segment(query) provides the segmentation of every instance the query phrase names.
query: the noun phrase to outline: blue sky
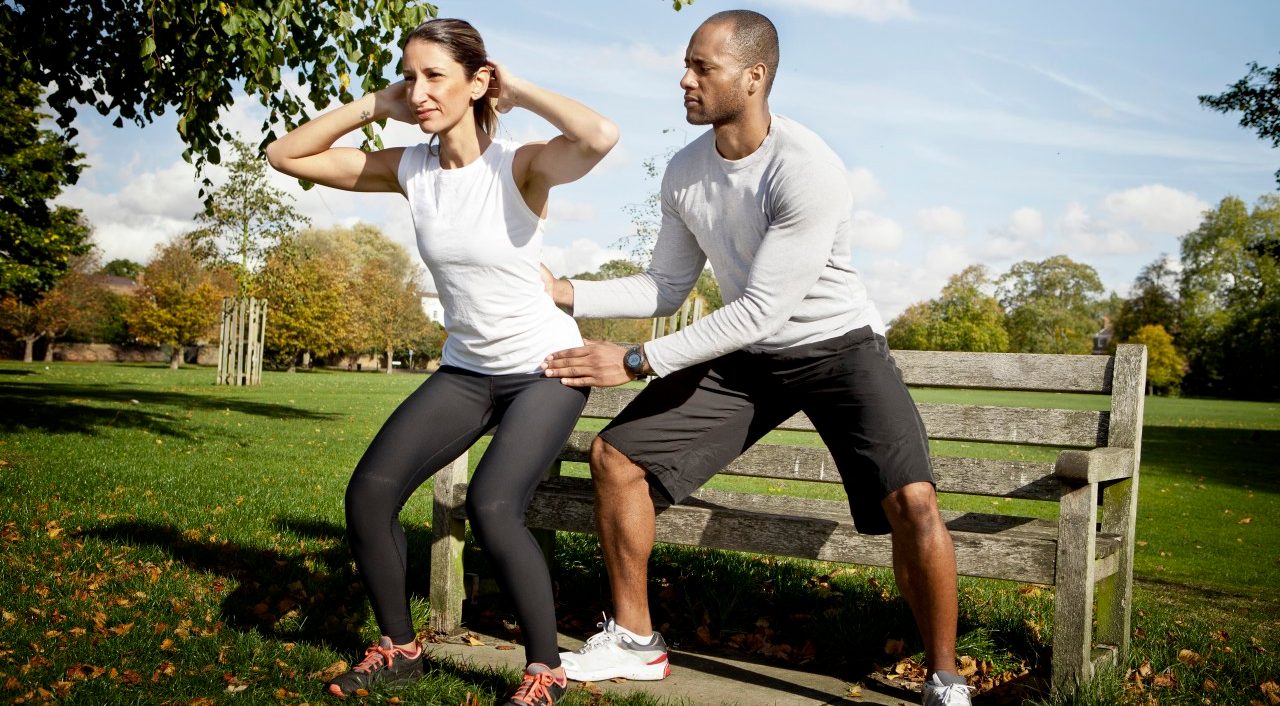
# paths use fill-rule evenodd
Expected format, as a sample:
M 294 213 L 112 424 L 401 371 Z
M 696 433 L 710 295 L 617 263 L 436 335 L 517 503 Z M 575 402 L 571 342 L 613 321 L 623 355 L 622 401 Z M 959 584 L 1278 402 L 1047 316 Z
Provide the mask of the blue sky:
M 633 227 L 624 209 L 657 187 L 644 173 L 641 162 L 692 139 L 704 129 L 686 124 L 678 84 L 687 37 L 707 15 L 741 6 L 768 14 L 780 30 L 781 64 L 771 99 L 771 109 L 805 123 L 828 141 L 848 167 L 858 233 L 853 259 L 887 319 L 914 301 L 935 297 L 947 277 L 974 263 L 984 263 L 997 275 L 1017 261 L 1063 254 L 1095 266 L 1107 287 L 1125 295 L 1137 270 L 1163 253 L 1178 254 L 1178 236 L 1198 225 L 1200 212 L 1232 194 L 1251 201 L 1276 189 L 1273 173 L 1280 164 L 1280 152 L 1236 124 L 1237 118 L 1202 109 L 1195 96 L 1219 92 L 1244 74 L 1249 60 L 1273 67 L 1280 59 L 1280 3 L 1260 0 L 1233 2 L 926 2 L 919 0 L 774 0 L 741 3 L 701 0 L 677 13 L 666 0 L 469 2 L 444 0 L 439 15 L 466 18 L 482 32 L 491 55 L 527 79 L 580 100 L 616 121 L 623 137 L 609 157 L 582 181 L 554 191 L 544 259 L 559 275 L 589 270 L 622 253 L 616 242 Z M 105 257 L 146 260 L 156 243 L 189 229 L 200 200 L 170 115 L 145 128 L 117 129 L 91 111 L 81 111 L 79 144 L 90 167 L 60 202 L 84 209 Z M 316 226 L 371 221 L 414 252 L 408 209 L 401 197 L 302 189 L 281 176 L 273 183 L 290 193 Z M 225 116 L 226 124 L 257 142 L 263 113 L 256 101 L 245 96 Z M 551 137 L 550 125 L 518 110 L 503 117 L 505 136 L 522 140 Z M 387 145 L 409 144 L 425 138 L 414 126 L 394 125 L 383 133 Z

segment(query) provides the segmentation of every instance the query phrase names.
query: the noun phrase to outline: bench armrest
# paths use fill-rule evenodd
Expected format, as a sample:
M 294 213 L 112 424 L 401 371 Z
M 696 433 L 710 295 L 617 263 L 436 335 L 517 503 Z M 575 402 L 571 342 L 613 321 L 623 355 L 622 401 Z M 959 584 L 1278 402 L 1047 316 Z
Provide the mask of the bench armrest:
M 1135 454 L 1133 449 L 1125 448 L 1104 447 L 1085 451 L 1071 450 L 1063 451 L 1059 454 L 1055 463 L 1055 475 L 1062 479 L 1086 483 L 1094 483 L 1129 478 L 1134 475 Z

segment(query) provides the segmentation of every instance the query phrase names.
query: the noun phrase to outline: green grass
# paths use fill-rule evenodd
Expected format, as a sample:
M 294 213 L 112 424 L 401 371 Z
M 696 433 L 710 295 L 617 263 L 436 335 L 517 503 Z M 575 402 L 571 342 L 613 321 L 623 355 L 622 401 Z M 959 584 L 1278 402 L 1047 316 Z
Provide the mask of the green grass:
M 39 702 L 44 694 L 66 703 L 190 703 L 199 698 L 240 703 L 299 703 L 323 699 L 314 673 L 341 658 L 348 659 L 376 633 L 343 540 L 342 493 L 352 467 L 387 414 L 422 378 L 406 375 L 266 372 L 262 388 L 214 388 L 212 370 L 139 366 L 0 363 L 0 700 Z M 1177 688 L 1146 687 L 1164 703 L 1244 703 L 1263 696 L 1258 685 L 1278 677 L 1280 540 L 1274 513 L 1280 481 L 1280 411 L 1275 404 L 1160 398 L 1148 399 L 1138 535 L 1133 668 L 1149 660 L 1155 673 L 1177 676 Z M 704 626 L 713 648 L 808 655 L 808 664 L 855 681 L 889 660 L 882 649 L 887 639 L 904 639 L 907 655 L 919 650 L 909 616 L 886 571 L 663 546 L 654 555 L 654 615 L 671 639 L 694 646 Z M 1019 590 L 1013 583 L 963 579 L 961 638 L 965 653 L 1006 670 L 1023 663 L 1041 671 L 1052 629 L 1052 591 Z M 556 558 L 566 627 L 588 631 L 607 594 L 595 539 L 565 535 Z M 409 703 L 460 704 L 469 691 L 490 704 L 515 675 L 450 669 L 435 672 L 400 698 Z M 430 495 L 424 487 L 402 514 L 414 551 L 410 569 L 413 586 L 425 586 Z M 1070 395 L 1036 396 L 925 390 L 919 400 L 1070 406 L 1098 405 L 1097 399 Z M 829 494 L 833 488 L 728 477 L 715 483 L 770 492 Z M 1050 459 L 1045 449 L 977 450 Z M 988 503 L 989 499 L 948 497 L 947 504 Z M 1183 648 L 1201 656 L 1195 665 L 1178 661 Z M 423 596 L 414 596 L 416 618 L 426 617 Z M 654 703 L 641 695 L 606 703 Z M 1220 685 L 1212 694 L 1202 693 L 1205 677 Z M 581 691 L 568 704 L 594 702 Z M 942 453 L 976 450 L 939 445 Z

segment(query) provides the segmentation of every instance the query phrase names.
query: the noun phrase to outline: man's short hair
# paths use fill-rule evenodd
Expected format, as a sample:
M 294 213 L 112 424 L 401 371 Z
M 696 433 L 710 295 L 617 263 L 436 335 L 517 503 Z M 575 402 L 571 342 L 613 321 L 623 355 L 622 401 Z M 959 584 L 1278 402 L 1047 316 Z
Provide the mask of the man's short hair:
M 766 67 L 768 72 L 765 87 L 767 96 L 770 92 L 777 71 L 779 59 L 779 48 L 778 35 L 774 24 L 762 14 L 748 10 L 728 10 L 713 14 L 704 22 L 708 24 L 724 22 L 732 26 L 732 34 L 729 40 L 729 48 L 733 55 L 746 67 L 762 62 Z

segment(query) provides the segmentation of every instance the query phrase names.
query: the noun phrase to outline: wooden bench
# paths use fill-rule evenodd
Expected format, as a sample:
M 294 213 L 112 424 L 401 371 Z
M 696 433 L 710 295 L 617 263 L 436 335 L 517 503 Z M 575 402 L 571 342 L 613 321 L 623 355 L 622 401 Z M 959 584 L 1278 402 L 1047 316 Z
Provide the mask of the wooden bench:
M 933 455 L 938 490 L 944 493 L 1057 501 L 1057 522 L 1005 514 L 943 512 L 955 544 L 959 574 L 1056 586 L 1052 679 L 1055 686 L 1089 678 L 1100 666 L 1125 662 L 1130 635 L 1133 551 L 1147 350 L 1141 345 L 1121 345 L 1113 356 L 897 351 L 894 355 L 909 387 L 925 387 L 1109 394 L 1110 410 L 1098 411 L 926 403 L 918 405 L 931 440 L 951 440 L 1059 448 L 1055 463 Z M 662 542 L 875 566 L 891 566 L 891 538 L 859 534 L 853 527 L 846 502 L 704 489 L 678 506 L 658 506 L 657 539 Z M 437 476 L 435 484 L 430 602 L 434 629 L 450 632 L 458 626 L 463 598 L 462 556 L 468 464 L 465 454 Z M 527 519 L 531 528 L 594 533 L 593 493 L 588 479 L 560 477 L 559 461 L 540 488 Z M 839 483 L 839 477 L 826 448 L 758 444 L 721 473 L 781 479 Z M 583 417 L 612 418 L 638 393 L 629 389 L 595 389 Z M 575 432 L 561 453 L 561 462 L 586 462 L 594 432 Z M 813 432 L 812 424 L 801 413 L 778 428 Z

